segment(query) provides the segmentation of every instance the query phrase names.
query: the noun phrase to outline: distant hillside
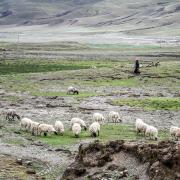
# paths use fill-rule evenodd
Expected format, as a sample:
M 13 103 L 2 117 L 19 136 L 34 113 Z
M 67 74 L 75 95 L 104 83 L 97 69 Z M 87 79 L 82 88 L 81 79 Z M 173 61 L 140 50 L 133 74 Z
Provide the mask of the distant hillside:
M 177 31 L 177 35 L 179 33 L 180 25 L 180 0 L 0 0 L 0 26 L 5 25 L 14 25 L 19 26 L 38 25 L 47 24 L 51 26 L 60 25 L 79 26 L 88 27 L 103 28 L 112 27 L 117 29 L 120 31 L 128 33 L 137 33 L 160 30 L 159 29 L 165 28 L 165 31 L 171 31 L 169 30 Z

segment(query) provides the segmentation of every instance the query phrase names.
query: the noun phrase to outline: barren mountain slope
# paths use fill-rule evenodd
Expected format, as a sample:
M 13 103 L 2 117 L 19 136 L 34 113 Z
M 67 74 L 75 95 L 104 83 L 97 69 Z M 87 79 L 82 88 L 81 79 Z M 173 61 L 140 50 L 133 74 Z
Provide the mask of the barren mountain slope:
M 47 24 L 51 26 L 54 25 L 83 26 L 81 27 L 92 27 L 100 29 L 102 28 L 105 29 L 110 27 L 119 31 L 124 31 L 127 33 L 145 33 L 144 29 L 148 33 L 155 32 L 160 30 L 163 31 L 168 32 L 173 29 L 173 33 L 178 35 L 178 31 L 180 27 L 180 0 L 136 0 L 137 1 L 131 0 L 66 0 L 68 1 L 60 0 L 0 0 L 0 25 L 16 25 L 20 26 L 29 25 L 38 25 Z

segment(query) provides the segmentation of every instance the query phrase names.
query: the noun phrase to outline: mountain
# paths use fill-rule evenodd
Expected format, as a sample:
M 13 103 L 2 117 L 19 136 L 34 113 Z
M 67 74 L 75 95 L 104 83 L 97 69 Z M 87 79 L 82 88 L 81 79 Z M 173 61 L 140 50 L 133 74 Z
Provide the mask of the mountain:
M 72 26 L 78 26 L 90 28 L 105 29 L 111 28 L 121 32 L 132 33 L 148 33 L 153 31 L 154 35 L 158 31 L 163 31 L 168 34 L 172 33 L 176 35 L 180 35 L 179 29 L 180 29 L 180 0 L 0 0 L 0 27 L 4 25 L 21 26 L 38 25 L 42 25 L 46 24 L 50 26 L 59 26 L 63 25 Z

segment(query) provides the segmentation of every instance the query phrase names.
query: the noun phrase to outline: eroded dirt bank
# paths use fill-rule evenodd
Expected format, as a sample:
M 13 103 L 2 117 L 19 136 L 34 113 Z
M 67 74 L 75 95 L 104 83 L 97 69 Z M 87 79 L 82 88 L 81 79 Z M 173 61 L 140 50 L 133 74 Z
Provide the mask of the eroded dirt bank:
M 80 180 L 89 179 L 93 180 L 110 179 L 125 179 L 158 180 L 176 180 L 180 179 L 180 142 L 164 141 L 159 142 L 156 144 L 149 144 L 133 142 L 126 142 L 122 140 L 116 141 L 111 141 L 105 144 L 103 144 L 98 141 L 88 144 L 84 144 L 79 147 L 79 151 L 74 162 L 67 168 L 63 175 L 62 180 L 69 180 L 76 179 Z

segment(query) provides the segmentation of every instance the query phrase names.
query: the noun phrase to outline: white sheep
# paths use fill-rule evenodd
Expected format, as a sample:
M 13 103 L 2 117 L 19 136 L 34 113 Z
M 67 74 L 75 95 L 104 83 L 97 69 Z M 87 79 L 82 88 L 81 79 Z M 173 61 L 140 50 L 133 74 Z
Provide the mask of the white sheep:
M 77 88 L 70 86 L 69 88 L 68 86 L 67 93 L 67 94 L 71 94 L 71 93 L 75 94 L 79 94 L 79 90 Z
M 101 123 L 105 121 L 105 120 L 104 116 L 100 113 L 94 113 L 93 116 L 93 120 L 96 122 L 100 122 Z
M 30 123 L 30 130 L 33 135 L 38 135 L 38 128 L 40 124 L 40 123 L 33 121 Z
M 47 134 L 51 134 L 50 135 L 54 133 L 54 134 L 58 134 L 57 133 L 54 127 L 52 126 L 54 125 L 44 124 L 40 124 L 38 127 L 38 133 L 40 136 L 43 132 L 46 137 Z
M 22 128 L 23 128 L 29 131 L 32 129 L 30 129 L 32 121 L 32 120 L 28 118 L 22 118 L 20 122 L 21 129 Z
M 20 120 L 20 116 L 17 114 L 15 109 L 8 109 L 7 113 L 6 114 L 6 120 L 13 121 L 15 120 L 15 116 L 18 120 Z
M 147 136 L 145 137 L 150 137 L 150 139 L 152 139 L 157 140 L 158 138 L 158 132 L 157 128 L 156 128 L 153 126 L 148 125 L 146 129 L 145 135 Z
M 180 139 L 180 128 L 176 129 L 175 137 L 177 141 L 179 137 Z
M 170 129 L 170 134 L 172 138 L 175 137 L 173 138 L 178 139 L 179 136 L 180 138 L 180 128 L 173 126 L 171 126 Z
M 136 127 L 136 132 L 139 133 L 143 133 L 145 136 L 145 134 L 148 124 L 144 123 L 142 120 L 142 119 L 137 118 L 136 121 L 135 125 Z
M 177 128 L 178 130 L 178 127 L 172 126 L 170 128 L 170 134 L 172 138 L 175 137 L 176 131 Z
M 74 133 L 75 137 L 79 137 L 79 135 L 81 132 L 81 127 L 79 123 L 74 123 L 72 127 L 73 135 Z
M 112 122 L 117 123 L 122 121 L 120 118 L 120 117 L 119 113 L 114 111 L 110 111 L 108 116 L 109 122 Z
M 90 125 L 89 129 L 89 133 L 90 132 L 92 137 L 94 137 L 99 136 L 100 128 L 100 124 L 98 122 L 94 122 Z
M 62 136 L 64 132 L 64 126 L 62 122 L 60 121 L 56 121 L 55 124 L 55 126 L 54 126 L 57 133 L 60 133 Z
M 72 118 L 71 121 L 71 127 L 72 127 L 74 123 L 79 123 L 81 126 L 82 128 L 83 126 L 84 130 L 87 130 L 87 127 L 85 123 L 82 119 L 78 118 Z

